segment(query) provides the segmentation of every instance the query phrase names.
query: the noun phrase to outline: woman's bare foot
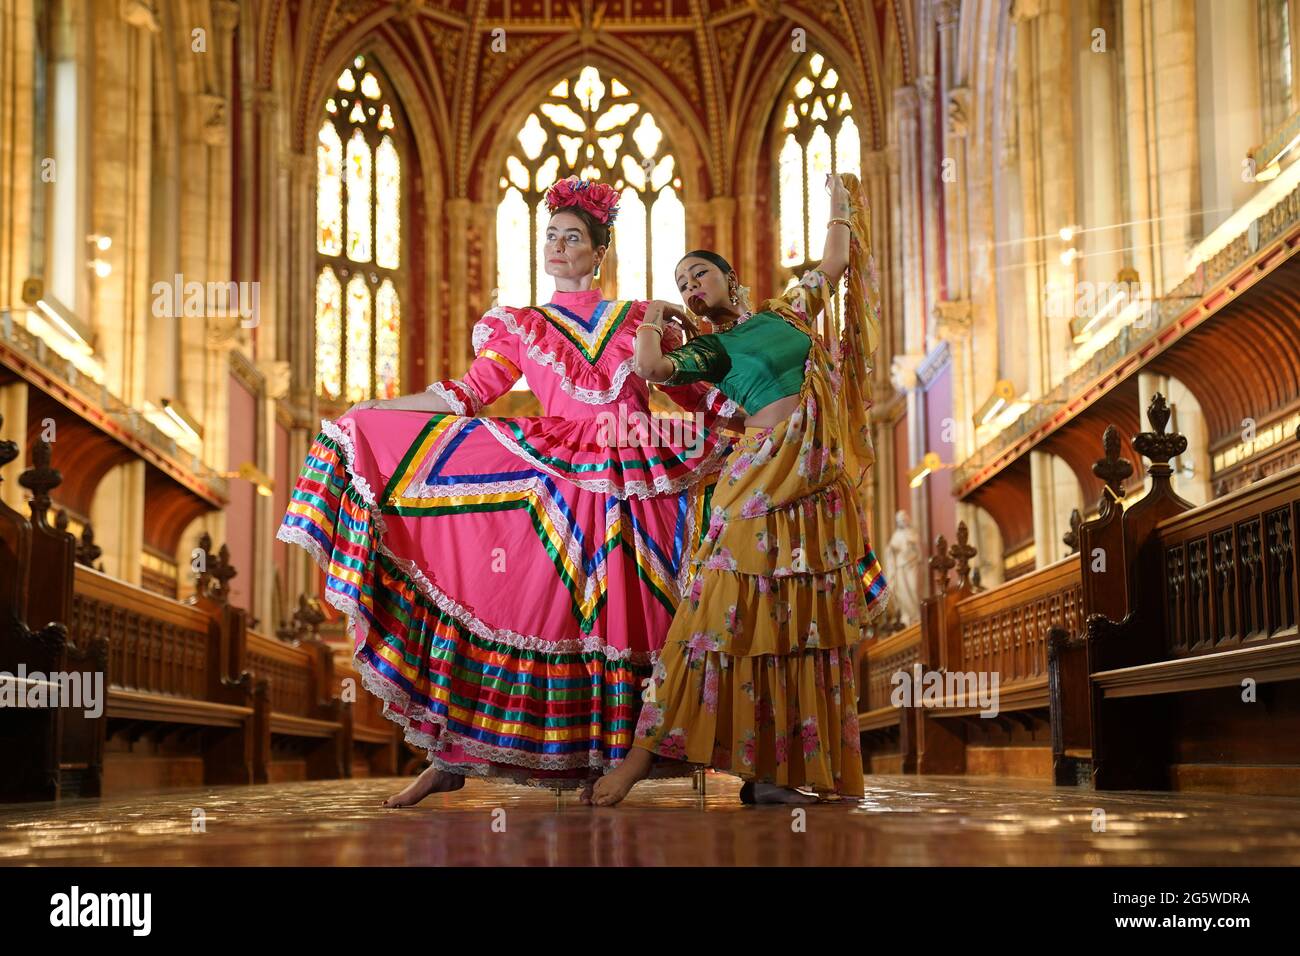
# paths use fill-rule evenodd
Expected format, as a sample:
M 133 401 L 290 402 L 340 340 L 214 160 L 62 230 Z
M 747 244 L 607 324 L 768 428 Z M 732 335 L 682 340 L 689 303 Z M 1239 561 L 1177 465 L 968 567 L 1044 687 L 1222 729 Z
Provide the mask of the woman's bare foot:
M 449 792 L 461 789 L 464 785 L 466 779 L 463 775 L 451 773 L 429 766 L 419 777 L 400 792 L 389 797 L 381 805 L 385 808 L 401 808 L 414 806 L 432 793 L 441 792 Z
M 593 798 L 596 806 L 614 806 L 623 800 L 635 784 L 648 776 L 653 760 L 652 754 L 644 749 L 633 747 L 628 755 L 618 767 L 602 776 L 596 783 Z
M 596 778 L 585 780 L 579 791 L 578 798 L 580 803 L 584 805 L 593 805 L 593 796 L 596 783 Z
M 757 783 L 750 781 L 742 786 L 740 797 L 743 803 L 764 805 L 775 804 L 800 805 L 820 802 L 816 794 L 809 794 L 795 789 L 764 783 Z

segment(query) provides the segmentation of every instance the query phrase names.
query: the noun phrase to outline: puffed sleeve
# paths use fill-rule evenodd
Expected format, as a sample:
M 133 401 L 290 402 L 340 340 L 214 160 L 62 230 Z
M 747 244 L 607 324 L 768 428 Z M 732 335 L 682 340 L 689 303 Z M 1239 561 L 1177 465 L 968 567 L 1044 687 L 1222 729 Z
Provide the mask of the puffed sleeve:
M 722 380 L 731 369 L 730 358 L 717 335 L 709 334 L 696 337 L 682 346 L 667 353 L 665 357 L 673 366 L 674 372 L 663 384 L 672 386 L 702 381 L 717 383 Z
M 519 338 L 507 329 L 494 309 L 476 324 L 473 333 L 476 356 L 467 372 L 459 378 L 445 379 L 433 383 L 426 389 L 441 396 L 456 414 L 472 416 L 507 392 L 521 376 Z

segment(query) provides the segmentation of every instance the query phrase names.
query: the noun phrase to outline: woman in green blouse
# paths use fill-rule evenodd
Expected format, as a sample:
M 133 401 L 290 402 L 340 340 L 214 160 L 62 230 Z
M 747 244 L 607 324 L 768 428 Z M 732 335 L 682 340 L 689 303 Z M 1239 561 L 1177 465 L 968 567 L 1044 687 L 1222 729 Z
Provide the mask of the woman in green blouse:
M 741 411 L 747 429 L 724 465 L 714 492 L 709 532 L 691 559 L 691 580 L 645 694 L 633 749 L 621 765 L 598 781 L 594 802 L 615 805 L 648 773 L 655 755 L 730 771 L 745 779 L 740 798 L 749 803 L 804 803 L 831 794 L 861 796 L 863 783 L 852 650 L 866 624 L 885 610 L 885 580 L 868 540 L 859 488 L 873 459 L 868 422 L 870 357 L 878 336 L 878 290 L 869 251 L 866 209 L 856 176 L 831 179 L 832 212 L 822 264 L 782 296 L 749 310 L 735 271 L 716 253 L 699 249 L 682 258 L 675 274 L 684 301 L 716 329 L 664 354 L 660 341 L 664 315 L 685 316 L 673 305 L 654 302 L 638 334 L 633 369 L 648 380 L 661 383 L 712 382 Z M 843 274 L 848 279 L 840 335 L 822 333 L 817 319 Z

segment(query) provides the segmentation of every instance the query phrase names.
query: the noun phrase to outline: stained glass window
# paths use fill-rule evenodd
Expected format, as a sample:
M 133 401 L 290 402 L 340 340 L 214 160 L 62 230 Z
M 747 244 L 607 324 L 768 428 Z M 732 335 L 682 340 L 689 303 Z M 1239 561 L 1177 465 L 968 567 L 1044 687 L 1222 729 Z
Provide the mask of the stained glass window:
M 812 54 L 803 62 L 790 87 L 783 107 L 779 112 L 778 195 L 781 270 L 789 279 L 818 264 L 823 254 L 826 230 L 830 215 L 829 193 L 825 187 L 826 174 L 860 173 L 861 141 L 849 94 L 844 91 L 838 75 L 821 54 Z
M 677 298 L 673 269 L 685 249 L 684 208 L 680 198 L 682 186 L 671 145 L 655 118 L 619 79 L 588 66 L 553 85 L 516 134 L 517 149 L 507 156 L 499 184 L 501 192 L 497 213 L 497 251 L 499 302 L 518 306 L 547 301 L 554 289 L 552 278 L 545 272 L 544 243 L 549 214 L 544 203 L 545 190 L 557 180 L 573 175 L 603 180 L 621 193 L 620 210 L 609 255 L 601 273 L 612 272 L 617 296 L 625 299 Z M 518 269 L 521 259 L 533 263 L 531 270 Z
M 397 396 L 401 388 L 401 298 L 406 285 L 402 245 L 404 144 L 408 142 L 400 108 L 380 67 L 359 55 L 341 73 L 325 105 L 317 139 L 317 279 L 315 325 L 316 389 L 321 399 L 330 405 Z

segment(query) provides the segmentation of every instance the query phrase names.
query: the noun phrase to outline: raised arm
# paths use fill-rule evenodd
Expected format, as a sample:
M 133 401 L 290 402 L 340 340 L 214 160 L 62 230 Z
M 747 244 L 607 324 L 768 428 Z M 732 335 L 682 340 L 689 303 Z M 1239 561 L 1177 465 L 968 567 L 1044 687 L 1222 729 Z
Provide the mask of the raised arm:
M 852 211 L 849 194 L 840 176 L 828 176 L 828 185 L 831 195 L 831 215 L 827 230 L 823 256 L 820 268 L 833 287 L 840 280 L 849 261 L 849 246 L 851 234 L 848 222 Z

